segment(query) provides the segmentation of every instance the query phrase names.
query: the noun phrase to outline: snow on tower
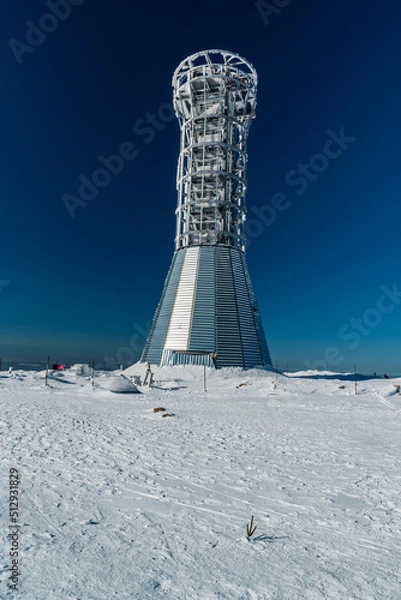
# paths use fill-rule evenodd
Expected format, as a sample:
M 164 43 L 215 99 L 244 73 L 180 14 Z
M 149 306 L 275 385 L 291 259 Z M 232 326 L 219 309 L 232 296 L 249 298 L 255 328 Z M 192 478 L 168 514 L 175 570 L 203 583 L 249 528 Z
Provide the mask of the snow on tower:
M 197 53 L 182 61 L 173 75 L 174 105 L 181 131 L 181 141 L 177 175 L 178 202 L 176 212 L 177 222 L 175 244 L 176 248 L 141 360 L 162 366 L 178 364 L 204 364 L 218 367 L 237 366 L 248 368 L 272 364 L 245 256 L 246 184 L 247 138 L 251 122 L 255 115 L 257 82 L 257 73 L 250 63 L 236 54 L 221 50 L 209 50 Z

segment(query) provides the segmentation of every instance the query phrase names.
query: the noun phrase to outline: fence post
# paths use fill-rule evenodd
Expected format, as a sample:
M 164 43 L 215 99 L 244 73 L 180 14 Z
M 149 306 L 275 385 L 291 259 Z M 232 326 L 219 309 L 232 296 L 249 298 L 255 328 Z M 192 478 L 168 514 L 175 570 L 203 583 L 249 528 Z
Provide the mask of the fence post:
M 49 386 L 48 385 L 48 378 L 49 366 L 50 358 L 48 355 L 46 368 L 45 383 L 45 387 Z

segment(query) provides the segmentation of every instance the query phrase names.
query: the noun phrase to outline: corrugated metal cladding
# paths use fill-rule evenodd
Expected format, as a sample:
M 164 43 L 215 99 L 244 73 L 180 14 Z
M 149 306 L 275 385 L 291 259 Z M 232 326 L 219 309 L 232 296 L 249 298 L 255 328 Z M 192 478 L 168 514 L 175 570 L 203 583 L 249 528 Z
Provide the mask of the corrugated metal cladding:
M 178 250 L 175 254 L 155 316 L 151 331 L 142 356 L 142 360 L 161 365 L 186 364 L 206 364 L 218 367 L 237 366 L 248 368 L 272 364 L 245 256 L 240 250 L 223 246 L 197 246 Z
M 184 258 L 184 252 L 175 252 L 164 286 L 161 298 L 156 311 L 149 336 L 142 355 L 142 360 L 147 361 L 153 364 L 159 364 L 162 354 L 173 307 Z
M 185 365 L 189 364 L 193 365 L 214 367 L 215 365 L 213 358 L 210 354 L 202 354 L 194 353 L 191 355 L 187 353 L 183 352 L 183 353 L 165 349 L 163 352 L 161 362 L 161 366 L 168 366 Z M 188 356 L 192 356 L 190 362 L 189 361 Z
M 164 346 L 166 349 L 181 350 L 188 350 L 191 325 L 194 301 L 195 290 L 197 282 L 198 268 L 199 247 L 189 247 L 185 253 L 182 267 L 175 296 L 166 338 Z

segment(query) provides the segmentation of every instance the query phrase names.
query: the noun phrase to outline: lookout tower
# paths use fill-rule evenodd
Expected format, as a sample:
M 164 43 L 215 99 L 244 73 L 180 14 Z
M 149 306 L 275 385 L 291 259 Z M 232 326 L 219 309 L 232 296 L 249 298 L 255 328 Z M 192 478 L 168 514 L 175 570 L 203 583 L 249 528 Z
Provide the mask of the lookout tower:
M 272 365 L 245 255 L 247 137 L 256 108 L 257 74 L 251 63 L 236 54 L 222 50 L 207 50 L 190 56 L 180 63 L 173 76 L 174 108 L 180 125 L 181 137 L 177 174 L 177 192 L 175 252 L 141 360 L 162 366 L 180 364 L 204 364 L 217 367 L 238 366 L 246 368 Z

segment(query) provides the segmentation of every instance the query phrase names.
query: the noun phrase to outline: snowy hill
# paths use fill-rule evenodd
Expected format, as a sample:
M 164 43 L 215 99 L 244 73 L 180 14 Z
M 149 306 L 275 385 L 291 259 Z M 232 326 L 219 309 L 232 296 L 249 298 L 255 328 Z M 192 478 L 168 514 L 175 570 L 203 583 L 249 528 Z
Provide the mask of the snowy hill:
M 123 372 L 142 393 L 114 393 L 115 384 L 106 373 L 96 373 L 94 388 L 87 372 L 81 375 L 77 369 L 54 375 L 44 387 L 44 373 L 18 371 L 0 374 L 1 492 L 1 531 L 10 531 L 8 488 L 10 467 L 19 470 L 19 594 L 8 588 L 11 560 L 4 533 L 0 567 L 0 597 L 33 600 L 108 600 L 113 598 L 147 600 L 319 600 L 398 600 L 401 596 L 401 478 L 399 464 L 401 441 L 401 379 L 366 379 L 358 383 L 358 396 L 354 395 L 353 375 L 309 372 L 277 376 L 264 370 L 225 369 L 207 372 L 207 392 L 203 391 L 203 369 L 195 366 L 155 369 L 155 384 L 151 389 L 141 386 L 147 366 L 138 364 Z M 248 541 L 245 527 L 253 515 L 257 531 Z M 123 392 L 130 386 L 117 380 Z

